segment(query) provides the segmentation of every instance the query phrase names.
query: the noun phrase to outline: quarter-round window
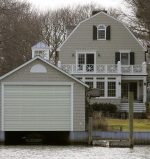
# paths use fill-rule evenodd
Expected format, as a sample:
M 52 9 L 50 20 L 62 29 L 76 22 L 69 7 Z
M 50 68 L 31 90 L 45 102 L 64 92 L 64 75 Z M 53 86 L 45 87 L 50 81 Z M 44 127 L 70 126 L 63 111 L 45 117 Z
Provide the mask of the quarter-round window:
M 102 40 L 106 40 L 106 26 L 104 25 L 99 25 L 97 28 L 97 39 Z

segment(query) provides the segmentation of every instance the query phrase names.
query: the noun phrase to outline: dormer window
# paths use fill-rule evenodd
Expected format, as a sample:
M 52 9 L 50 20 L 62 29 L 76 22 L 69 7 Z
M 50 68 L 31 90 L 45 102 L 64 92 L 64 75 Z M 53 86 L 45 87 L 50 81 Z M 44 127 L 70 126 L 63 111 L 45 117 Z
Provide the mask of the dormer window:
M 99 25 L 97 28 L 97 39 L 100 40 L 106 40 L 106 26 L 104 25 Z

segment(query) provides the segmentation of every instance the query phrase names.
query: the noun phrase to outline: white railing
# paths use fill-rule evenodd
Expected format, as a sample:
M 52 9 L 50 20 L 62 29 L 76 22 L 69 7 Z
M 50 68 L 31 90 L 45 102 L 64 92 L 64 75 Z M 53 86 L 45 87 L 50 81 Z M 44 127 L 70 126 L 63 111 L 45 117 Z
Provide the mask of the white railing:
M 95 74 L 116 74 L 118 73 L 118 69 L 117 65 L 112 64 L 108 65 L 103 64 L 95 65 L 89 64 L 85 65 L 81 65 L 67 64 L 62 64 L 61 67 L 63 70 L 71 74 L 92 74 L 90 73 Z
M 63 70 L 71 74 L 117 74 L 134 75 L 146 75 L 147 73 L 146 68 L 146 64 L 144 63 L 141 65 L 121 65 L 118 61 L 118 64 L 99 64 L 95 65 L 91 64 L 83 65 L 67 64 L 62 64 L 60 65 L 59 63 L 59 67 Z

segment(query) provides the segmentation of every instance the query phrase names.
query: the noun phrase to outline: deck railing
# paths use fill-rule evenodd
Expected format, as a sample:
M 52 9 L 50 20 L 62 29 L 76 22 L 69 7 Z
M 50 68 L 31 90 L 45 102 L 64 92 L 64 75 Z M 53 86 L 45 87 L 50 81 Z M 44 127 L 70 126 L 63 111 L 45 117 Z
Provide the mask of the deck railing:
M 92 64 L 88 64 L 84 65 L 80 64 L 79 65 L 71 64 L 62 64 L 58 66 L 65 71 L 71 74 L 117 74 L 134 75 L 145 75 L 147 74 L 146 67 L 146 63 L 144 63 L 141 65 L 122 65 L 119 63 L 117 64 L 95 64 L 97 65 Z

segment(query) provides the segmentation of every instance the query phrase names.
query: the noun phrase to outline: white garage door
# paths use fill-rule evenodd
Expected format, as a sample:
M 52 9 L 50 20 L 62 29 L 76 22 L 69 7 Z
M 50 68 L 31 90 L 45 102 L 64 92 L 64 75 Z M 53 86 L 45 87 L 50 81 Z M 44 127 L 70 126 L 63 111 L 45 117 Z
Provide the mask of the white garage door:
M 4 110 L 3 123 L 4 131 L 70 131 L 72 123 L 71 118 L 72 120 L 71 113 L 71 86 L 67 85 L 45 85 L 33 85 L 4 85 L 3 104 L 3 112 Z

